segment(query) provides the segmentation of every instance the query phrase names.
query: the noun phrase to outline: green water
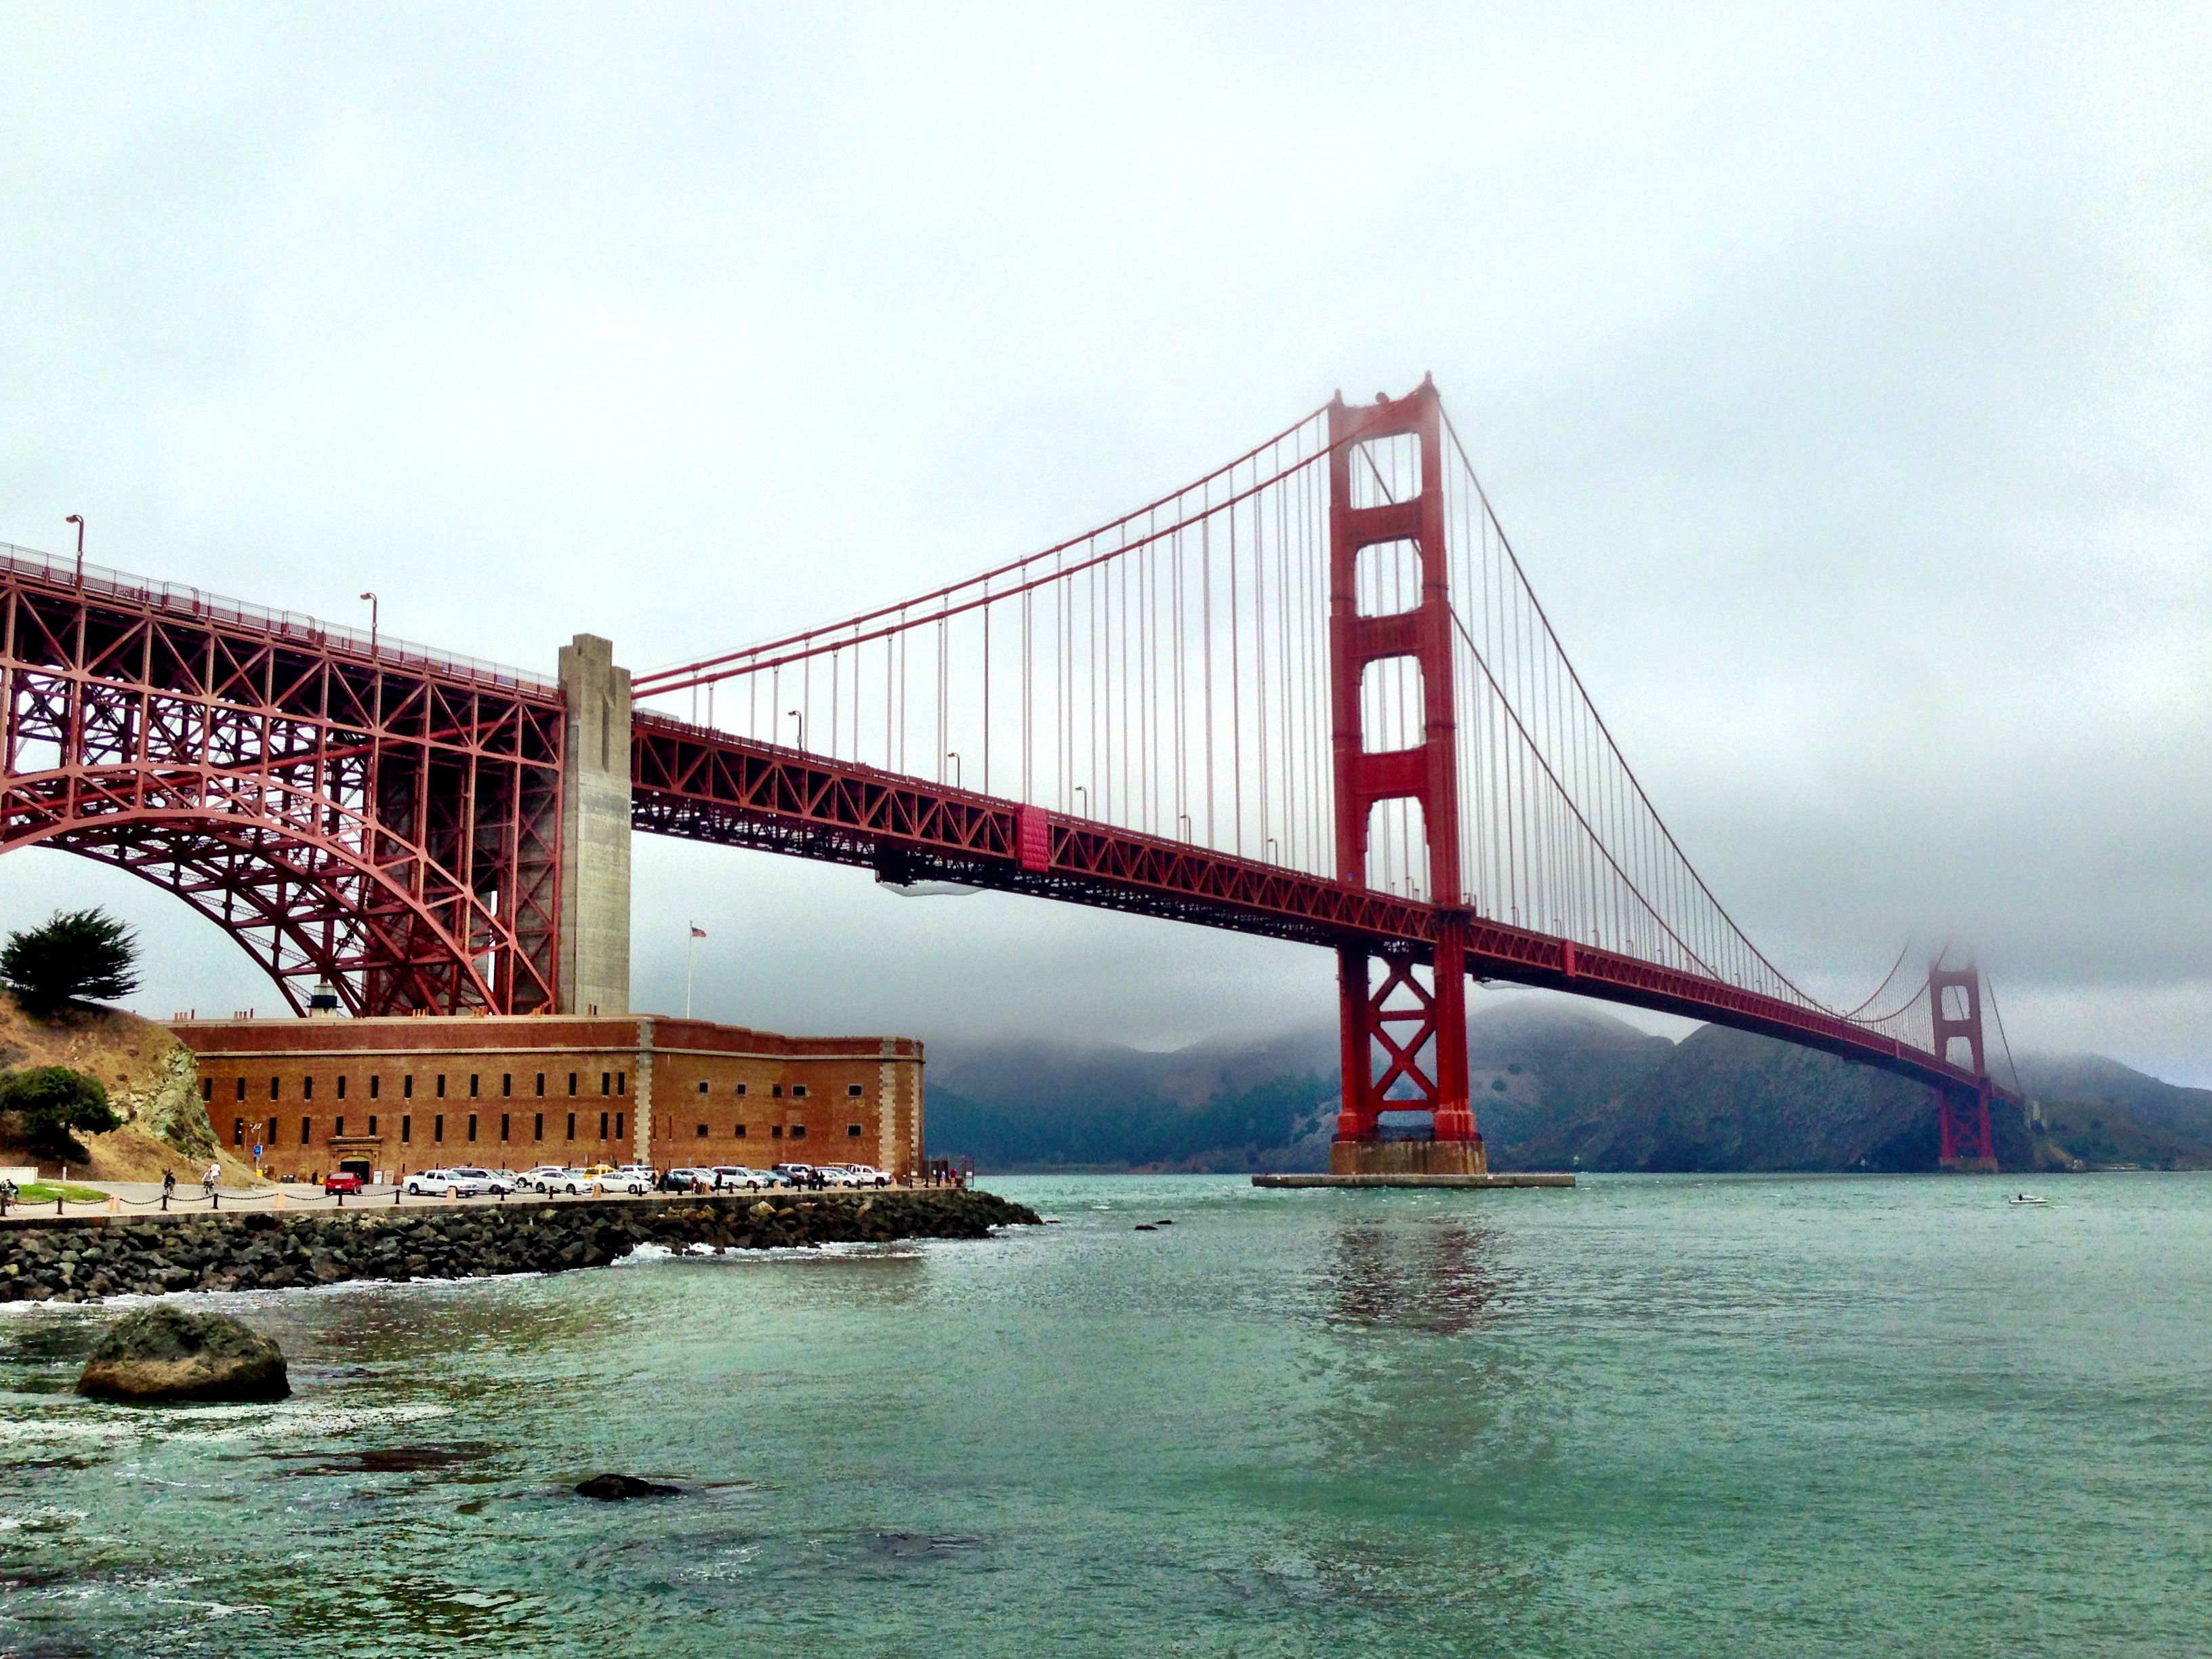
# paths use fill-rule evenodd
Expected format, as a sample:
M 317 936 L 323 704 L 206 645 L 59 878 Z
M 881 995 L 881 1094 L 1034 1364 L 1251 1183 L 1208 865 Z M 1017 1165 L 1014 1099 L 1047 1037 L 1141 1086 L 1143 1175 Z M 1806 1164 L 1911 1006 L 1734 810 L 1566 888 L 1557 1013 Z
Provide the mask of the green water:
M 0 1324 L 0 1652 L 171 1656 L 440 1652 L 863 1655 L 2176 1654 L 2212 1651 L 2212 1177 L 2136 1176 L 2045 1182 L 2045 1209 L 2008 1208 L 1995 1180 L 1596 1178 L 1573 1192 L 1271 1194 L 1214 1177 L 994 1181 L 1061 1223 L 979 1243 L 645 1262 L 555 1278 L 209 1297 L 272 1331 L 292 1357 L 296 1397 L 281 1407 L 142 1411 L 82 1402 L 66 1391 L 104 1316 L 96 1309 L 11 1310 Z M 602 1468 L 680 1480 L 681 1498 L 607 1506 L 568 1489 Z

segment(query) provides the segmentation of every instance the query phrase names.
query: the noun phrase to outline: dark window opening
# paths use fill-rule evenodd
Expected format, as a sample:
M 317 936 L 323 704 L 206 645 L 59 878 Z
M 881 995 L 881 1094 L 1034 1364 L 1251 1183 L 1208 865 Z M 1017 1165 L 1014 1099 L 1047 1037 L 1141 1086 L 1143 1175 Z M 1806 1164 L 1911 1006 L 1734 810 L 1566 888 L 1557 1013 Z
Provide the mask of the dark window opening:
M 369 1080 L 369 1099 L 375 1100 L 380 1097 L 380 1077 L 373 1073 Z
M 618 1097 L 626 1093 L 626 1073 L 618 1072 L 616 1075 L 616 1092 Z
M 445 1097 L 447 1091 L 447 1076 L 441 1073 L 435 1076 L 435 1096 L 439 1098 Z
M 535 1115 L 534 1138 L 538 1143 L 544 1140 L 544 1114 L 541 1112 Z
M 434 1143 L 441 1144 L 443 1130 L 443 1115 L 434 1115 Z
M 241 1074 L 236 1080 L 236 1099 L 241 1102 L 246 1098 L 246 1080 Z
M 301 1121 L 301 1133 L 300 1145 L 304 1147 L 311 1145 L 310 1119 L 303 1117 Z
M 601 1080 L 603 1097 L 610 1096 L 611 1092 L 611 1073 L 603 1073 Z
M 333 1138 L 342 1139 L 344 1135 L 344 1119 L 342 1115 L 334 1119 Z
M 341 1074 L 336 1080 L 336 1090 L 337 1098 L 341 1101 L 347 1099 L 348 1089 L 348 1080 L 346 1076 Z
M 279 1132 L 278 1120 L 272 1116 L 268 1121 L 265 1139 L 265 1145 L 272 1149 L 278 1144 Z
M 477 1114 L 467 1114 L 467 1124 L 466 1139 L 472 1145 L 477 1139 Z
M 599 1139 L 604 1141 L 609 1138 L 610 1113 L 603 1112 L 600 1115 Z
M 537 1073 L 536 1078 L 536 1095 L 539 1097 L 543 1097 L 546 1091 L 544 1073 Z
M 708 1126 L 703 1122 L 697 1125 L 696 1134 L 698 1138 L 707 1138 L 708 1133 Z
M 244 1121 L 242 1117 L 234 1118 L 234 1147 L 243 1147 Z
M 802 1124 L 790 1126 L 790 1138 L 795 1139 L 805 1138 L 805 1126 Z
M 864 1085 L 858 1084 L 852 1084 L 848 1085 L 848 1097 L 853 1098 L 858 1098 L 862 1097 L 864 1093 Z
M 411 1115 L 403 1115 L 400 1130 L 400 1139 L 403 1145 L 411 1141 Z
M 280 1097 L 278 1078 L 272 1076 L 270 1080 L 270 1091 L 269 1097 L 273 1102 L 277 1100 Z
M 414 1079 L 410 1074 L 403 1078 L 403 1097 L 411 1099 L 413 1092 L 413 1086 Z
M 500 1139 L 502 1144 L 507 1143 L 510 1138 L 510 1115 L 503 1113 L 501 1118 L 501 1126 Z
M 378 1133 L 378 1119 L 376 1115 L 371 1115 L 368 1119 L 368 1133 L 370 1138 L 375 1138 Z
M 568 1074 L 568 1094 L 574 1097 L 578 1092 L 579 1074 L 573 1072 Z
M 744 1082 L 738 1082 L 734 1087 L 734 1093 L 739 1097 L 744 1097 L 748 1092 L 748 1085 Z
M 709 1086 L 708 1081 L 702 1080 L 697 1084 L 697 1092 L 702 1095 L 707 1095 L 709 1091 Z
M 808 1097 L 808 1085 L 794 1085 L 792 1091 L 793 1098 L 804 1098 Z
M 782 1139 L 784 1134 L 784 1128 L 781 1124 L 772 1127 L 771 1133 L 772 1139 Z
M 618 1112 L 615 1115 L 615 1132 L 614 1138 L 617 1142 L 624 1139 L 624 1115 Z
M 502 1074 L 501 1084 L 501 1092 L 502 1097 L 512 1097 L 512 1074 Z
M 480 1075 L 472 1073 L 470 1077 L 469 1094 L 471 1098 L 480 1097 Z
M 747 1133 L 747 1126 L 740 1122 L 733 1127 L 733 1138 L 739 1139 L 746 1138 Z
M 772 1085 L 772 1097 L 778 1098 L 782 1097 L 784 1091 L 781 1084 Z
M 863 1127 L 861 1124 L 855 1123 L 848 1125 L 848 1134 L 849 1138 L 860 1138 L 863 1134 Z
M 575 1139 L 576 1115 L 572 1111 L 567 1116 L 567 1139 L 572 1142 Z
M 203 1081 L 203 1098 L 204 1103 L 211 1103 L 212 1096 L 212 1078 L 204 1078 Z
M 312 1076 L 306 1076 L 302 1081 L 302 1101 L 313 1101 L 313 1081 Z

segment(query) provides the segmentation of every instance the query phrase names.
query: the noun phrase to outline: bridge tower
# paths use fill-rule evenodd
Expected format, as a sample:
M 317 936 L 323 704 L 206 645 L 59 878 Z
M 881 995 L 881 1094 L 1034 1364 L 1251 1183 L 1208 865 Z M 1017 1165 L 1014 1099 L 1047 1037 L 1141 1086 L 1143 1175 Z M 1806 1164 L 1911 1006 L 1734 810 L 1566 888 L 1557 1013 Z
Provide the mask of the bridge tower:
M 1329 658 L 1338 878 L 1370 885 L 1370 830 L 1377 805 L 1400 799 L 1419 804 L 1431 902 L 1442 911 L 1426 984 L 1410 951 L 1339 951 L 1342 1100 L 1331 1165 L 1334 1172 L 1482 1173 L 1487 1160 L 1470 1106 L 1465 1014 L 1467 915 L 1459 863 L 1458 790 L 1440 399 L 1430 380 L 1407 398 L 1352 408 L 1338 397 L 1329 404 Z M 1371 665 L 1405 659 L 1419 676 L 1423 729 L 1412 746 L 1378 751 L 1367 748 L 1362 690 Z M 1403 557 L 1408 548 L 1419 561 L 1419 599 L 1409 608 L 1386 614 L 1361 613 L 1361 556 Z M 1433 1111 L 1433 1141 L 1380 1145 L 1377 1115 L 1387 1107 Z M 1378 463 L 1375 447 L 1395 441 L 1417 452 L 1418 489 L 1406 489 L 1412 469 Z
M 1935 1090 L 1939 1121 L 1942 1166 L 1948 1170 L 1996 1171 L 1990 1119 L 1991 1081 L 1985 1059 L 1978 969 L 1972 964 L 1948 969 L 1939 959 L 1929 967 L 1929 983 L 1935 1052 L 1940 1059 L 1951 1061 L 1954 1042 L 1967 1044 L 1971 1069 L 1978 1084 L 1972 1095 L 1938 1084 Z

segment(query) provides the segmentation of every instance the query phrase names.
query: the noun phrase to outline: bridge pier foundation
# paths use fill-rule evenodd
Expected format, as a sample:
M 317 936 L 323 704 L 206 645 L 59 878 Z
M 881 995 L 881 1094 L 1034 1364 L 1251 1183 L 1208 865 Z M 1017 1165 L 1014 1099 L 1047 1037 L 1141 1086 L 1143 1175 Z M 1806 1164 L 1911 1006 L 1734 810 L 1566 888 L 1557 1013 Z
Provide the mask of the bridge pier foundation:
M 632 714 L 629 671 L 615 665 L 610 640 L 580 633 L 559 653 L 559 681 L 567 708 L 561 806 L 561 887 L 557 1007 L 560 1013 L 613 1015 L 629 1012 L 630 961 L 630 891 L 632 813 Z

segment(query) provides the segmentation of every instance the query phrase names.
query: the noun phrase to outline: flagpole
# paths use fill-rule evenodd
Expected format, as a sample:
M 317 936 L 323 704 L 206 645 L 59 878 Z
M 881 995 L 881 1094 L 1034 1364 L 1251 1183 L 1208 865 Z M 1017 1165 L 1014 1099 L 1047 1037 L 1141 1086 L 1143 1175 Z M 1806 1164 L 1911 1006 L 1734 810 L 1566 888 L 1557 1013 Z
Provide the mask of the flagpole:
M 684 1017 L 688 1021 L 692 1016 L 693 960 L 697 934 L 695 923 L 687 921 L 687 945 L 686 991 Z

